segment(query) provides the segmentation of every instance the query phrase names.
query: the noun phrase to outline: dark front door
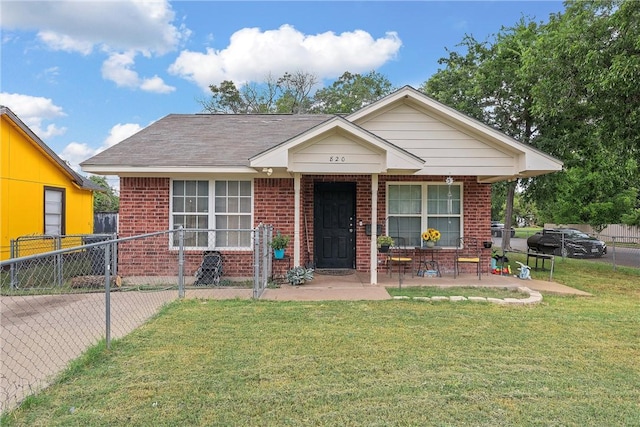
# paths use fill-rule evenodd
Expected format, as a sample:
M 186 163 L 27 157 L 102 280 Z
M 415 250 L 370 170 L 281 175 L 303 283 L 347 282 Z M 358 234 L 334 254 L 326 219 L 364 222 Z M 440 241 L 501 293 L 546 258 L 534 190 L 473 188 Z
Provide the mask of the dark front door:
M 314 190 L 314 222 L 315 258 L 317 268 L 354 268 L 355 264 L 355 183 L 316 183 Z

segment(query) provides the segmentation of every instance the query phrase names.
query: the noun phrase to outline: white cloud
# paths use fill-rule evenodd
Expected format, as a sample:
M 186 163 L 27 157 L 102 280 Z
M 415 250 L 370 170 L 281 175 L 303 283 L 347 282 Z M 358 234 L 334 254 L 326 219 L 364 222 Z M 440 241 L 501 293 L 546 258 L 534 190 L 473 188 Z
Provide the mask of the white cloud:
M 12 111 L 40 138 L 44 140 L 53 136 L 61 135 L 66 132 L 66 128 L 50 124 L 43 128 L 43 122 L 65 116 L 62 107 L 56 106 L 50 98 L 38 97 L 28 95 L 2 92 L 0 95 L 0 104 L 8 107 Z
M 175 15 L 168 1 L 121 0 L 115 1 L 93 0 L 95 1 L 58 0 L 54 1 L 11 1 L 3 2 L 2 11 L 2 28 L 39 31 L 39 38 L 53 49 L 70 49 L 76 46 L 84 46 L 79 51 L 86 52 L 86 45 L 106 45 L 115 50 L 128 50 L 151 51 L 162 54 L 175 49 L 182 40 L 190 35 L 189 31 L 183 28 L 178 28 L 172 24 Z
M 36 31 L 40 40 L 51 49 L 88 55 L 97 47 L 110 54 L 103 67 L 103 76 L 122 87 L 135 87 L 149 92 L 160 93 L 169 93 L 176 89 L 165 84 L 160 77 L 140 78 L 133 68 L 136 55 L 141 54 L 147 56 L 162 55 L 175 49 L 192 34 L 186 27 L 173 25 L 175 15 L 168 0 L 122 0 L 114 1 L 92 0 L 58 0 L 54 1 L 14 1 L 2 2 L 2 28 L 29 31 Z
M 137 86 L 139 79 L 138 74 L 129 68 L 134 65 L 135 52 L 130 51 L 126 53 L 112 53 L 107 60 L 105 60 L 102 66 L 102 74 L 103 78 L 115 82 L 118 86 L 131 87 Z
M 89 55 L 93 49 L 93 44 L 92 42 L 75 39 L 67 35 L 48 31 L 43 31 L 39 33 L 40 39 L 51 48 L 54 50 L 59 50 L 69 52 L 77 52 L 84 55 Z
M 162 93 L 168 93 L 173 92 L 175 88 L 165 84 L 163 80 L 157 75 L 151 78 L 141 79 L 136 71 L 131 69 L 135 64 L 134 58 L 137 54 L 133 51 L 129 51 L 124 53 L 112 53 L 107 60 L 104 61 L 102 68 L 102 74 L 103 78 L 115 82 L 119 87 L 138 88 L 147 92 Z
M 102 147 L 98 149 L 97 153 L 116 144 L 138 132 L 143 128 L 138 124 L 128 123 L 126 124 L 115 124 L 110 131 L 109 136 L 105 140 Z
M 270 73 L 276 76 L 300 70 L 317 74 L 321 78 L 332 78 L 341 75 L 344 71 L 359 72 L 366 72 L 379 67 L 396 56 L 402 44 L 396 32 L 387 32 L 384 37 L 375 39 L 367 32 L 360 30 L 338 34 L 327 32 L 315 35 L 306 35 L 289 25 L 284 25 L 276 30 L 263 31 L 258 28 L 246 28 L 238 31 L 231 36 L 229 46 L 222 50 L 207 49 L 206 52 L 182 51 L 177 59 L 169 68 L 169 72 L 194 82 L 207 93 L 210 84 L 217 84 L 224 80 L 231 80 L 238 84 L 250 81 L 261 81 Z
M 175 91 L 175 87 L 167 85 L 161 78 L 156 75 L 151 78 L 147 78 L 143 79 L 140 85 L 141 89 L 148 92 L 159 93 L 164 93 L 162 94 L 169 93 Z
M 112 127 L 109 134 L 100 147 L 96 148 L 92 148 L 87 143 L 73 142 L 69 143 L 58 155 L 63 159 L 69 163 L 74 170 L 81 172 L 79 165 L 80 163 L 125 139 L 143 129 L 139 124 L 128 123 L 126 124 L 117 124 Z

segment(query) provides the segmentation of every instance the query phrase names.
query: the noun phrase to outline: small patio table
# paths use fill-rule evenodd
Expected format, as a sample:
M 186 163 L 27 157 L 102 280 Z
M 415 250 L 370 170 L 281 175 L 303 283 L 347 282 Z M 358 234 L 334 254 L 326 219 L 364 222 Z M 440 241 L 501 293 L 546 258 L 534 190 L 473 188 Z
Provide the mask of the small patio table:
M 419 258 L 418 269 L 417 276 L 425 276 L 427 271 L 435 271 L 437 276 L 438 277 L 442 277 L 440 270 L 438 261 L 435 258 L 435 253 L 443 249 L 443 248 L 439 246 L 427 247 L 421 247 L 416 246 L 414 249 L 416 254 Z

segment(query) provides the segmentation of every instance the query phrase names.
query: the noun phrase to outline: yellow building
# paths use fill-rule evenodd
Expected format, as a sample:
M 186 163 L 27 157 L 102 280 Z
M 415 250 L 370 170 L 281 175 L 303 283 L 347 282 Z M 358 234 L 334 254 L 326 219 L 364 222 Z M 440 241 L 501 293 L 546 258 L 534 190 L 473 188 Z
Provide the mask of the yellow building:
M 0 106 L 0 199 L 1 203 L 0 220 L 0 260 L 10 259 L 10 250 L 11 240 L 23 236 L 54 236 L 84 234 L 91 234 L 93 230 L 93 194 L 99 187 L 73 170 L 59 157 L 7 107 Z M 50 245 L 40 246 L 39 252 L 56 249 Z

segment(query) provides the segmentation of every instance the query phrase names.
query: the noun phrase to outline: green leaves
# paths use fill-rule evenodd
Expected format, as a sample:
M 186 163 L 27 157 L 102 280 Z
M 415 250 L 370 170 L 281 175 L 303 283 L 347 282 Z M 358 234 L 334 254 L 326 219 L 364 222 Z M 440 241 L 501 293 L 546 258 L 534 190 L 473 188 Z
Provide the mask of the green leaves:
M 568 2 L 565 12 L 551 16 L 548 23 L 539 25 L 522 20 L 510 28 L 502 28 L 491 43 L 481 43 L 466 35 L 460 45 L 466 53 L 449 52 L 449 57 L 440 60 L 448 67 L 437 72 L 422 88 L 427 94 L 488 124 L 523 142 L 528 143 L 563 160 L 566 172 L 535 178 L 522 183 L 528 199 L 536 202 L 545 220 L 558 223 L 585 222 L 598 228 L 605 224 L 618 222 L 640 204 L 637 191 L 640 186 L 640 69 L 640 3 L 634 1 L 607 0 L 584 2 Z M 492 209 L 494 214 L 501 208 L 494 205 Z
M 88 178 L 94 183 L 101 187 L 105 191 L 99 192 L 94 192 L 94 212 L 118 212 L 119 208 L 119 197 L 113 188 L 109 186 L 106 177 L 94 175 Z

